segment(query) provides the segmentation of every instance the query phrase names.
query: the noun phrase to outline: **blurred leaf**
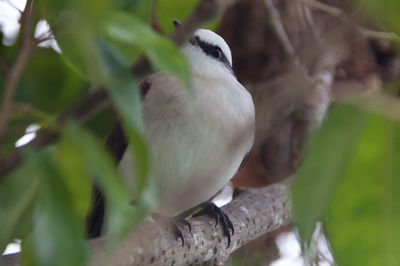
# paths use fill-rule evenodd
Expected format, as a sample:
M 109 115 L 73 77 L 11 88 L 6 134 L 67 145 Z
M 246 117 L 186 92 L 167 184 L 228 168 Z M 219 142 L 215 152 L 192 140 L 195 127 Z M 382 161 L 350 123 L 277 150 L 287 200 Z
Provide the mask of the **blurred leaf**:
M 175 28 L 171 20 L 176 19 L 182 21 L 192 12 L 198 1 L 196 0 L 177 0 L 173 1 L 163 0 L 158 0 L 156 7 L 156 14 L 158 22 L 162 30 L 166 33 L 170 32 Z
M 137 18 L 148 24 L 150 24 L 151 20 L 151 12 L 152 6 L 155 1 L 147 0 L 138 0 L 134 1 L 130 0 L 122 0 L 125 2 L 120 10 L 123 11 L 129 11 L 129 13 L 133 15 Z
M 32 235 L 31 234 L 23 238 L 23 240 L 21 243 L 21 258 L 20 256 L 22 266 L 27 265 L 32 266 L 36 266 L 38 265 L 36 259 L 35 260 L 34 244 L 32 239 Z
M 106 139 L 110 133 L 112 129 L 115 119 L 113 112 L 108 108 L 105 108 L 105 109 L 97 113 L 91 117 L 89 119 L 85 124 L 85 126 L 91 133 L 97 137 L 104 139 L 104 144 Z
M 96 44 L 97 40 L 101 38 L 100 33 L 100 29 L 111 13 L 116 10 L 130 10 L 131 14 L 138 18 L 148 22 L 150 20 L 151 2 L 146 0 L 139 1 L 115 0 L 95 0 L 81 1 L 77 0 L 69 1 L 58 1 L 44 0 L 40 2 L 41 11 L 43 15 L 49 22 L 56 38 L 62 51 L 62 57 L 77 73 L 97 86 L 101 85 L 105 82 L 103 78 L 104 74 L 104 70 Z M 136 48 L 131 46 L 130 49 L 121 45 L 121 49 L 124 50 L 129 59 L 133 59 L 138 53 Z
M 333 250 L 339 265 L 398 265 L 400 258 L 400 168 L 400 124 L 370 113 L 367 125 L 358 143 L 357 151 L 351 159 L 346 173 L 334 193 L 330 207 L 327 214 L 326 224 Z
M 51 49 L 47 48 L 38 48 L 36 52 L 32 57 L 27 66 L 22 76 L 17 90 L 16 101 L 30 104 L 32 107 L 54 115 L 70 105 L 86 92 L 88 85 L 65 64 L 58 53 Z
M 165 34 L 171 32 L 174 28 L 172 21 L 173 19 L 177 19 L 183 22 L 188 15 L 192 13 L 193 10 L 196 6 L 198 2 L 197 0 L 177 0 L 173 1 L 163 0 L 158 0 L 156 7 L 156 15 L 158 23 Z M 207 23 L 204 27 L 213 30 L 215 30 L 220 20 L 220 16 L 219 16 Z
M 81 153 L 81 160 L 83 160 L 86 168 L 91 176 L 96 178 L 97 182 L 104 193 L 108 208 L 108 213 L 106 213 L 106 233 L 112 246 L 126 234 L 131 227 L 141 221 L 145 214 L 141 205 L 132 206 L 130 203 L 131 199 L 124 187 L 122 182 L 118 175 L 117 169 L 111 158 L 105 150 L 103 144 L 98 142 L 92 135 L 76 126 L 72 125 L 68 125 L 65 132 L 66 136 L 70 141 L 71 149 Z
M 305 155 L 305 160 L 302 166 L 297 173 L 292 192 L 294 209 L 295 220 L 299 228 L 300 233 L 303 239 L 307 242 L 310 240 L 316 221 L 321 218 L 336 186 L 344 172 L 349 160 L 353 153 L 364 123 L 365 117 L 365 113 L 350 106 L 343 105 L 335 107 L 318 133 L 311 141 Z
M 104 43 L 100 44 L 102 48 L 104 59 L 109 68 L 109 83 L 107 87 L 115 105 L 121 117 L 124 130 L 130 144 L 129 148 L 130 148 L 134 159 L 134 163 L 137 174 L 137 197 L 139 198 L 142 192 L 150 182 L 148 182 L 149 166 L 149 155 L 147 145 L 144 138 L 144 125 L 142 115 L 140 96 L 135 82 L 131 76 L 128 65 L 123 60 L 119 54 L 110 46 Z
M 332 245 L 334 256 L 339 265 L 397 265 L 400 257 L 400 182 L 398 178 L 400 174 L 400 104 L 392 98 L 375 97 L 367 102 L 356 102 L 357 108 L 345 105 L 335 108 L 311 144 L 304 163 L 294 184 L 293 191 L 293 200 L 294 210 L 301 234 L 307 242 L 317 219 L 325 222 L 327 235 Z
M 358 5 L 366 9 L 366 11 L 372 15 L 372 19 L 379 23 L 383 23 L 387 26 L 390 31 L 393 31 L 400 35 L 400 22 L 398 18 L 398 14 L 400 10 L 400 1 L 396 0 L 387 0 L 383 1 L 375 0 L 356 0 Z
M 67 1 L 63 0 L 59 1 L 44 0 L 39 2 L 43 16 L 50 24 L 59 45 L 62 51 L 61 55 L 76 72 L 84 77 L 92 83 L 98 85 L 103 83 L 103 71 L 98 51 L 95 42 L 99 35 L 98 27 L 112 10 L 112 1 L 106 0 L 95 0 L 81 1 L 77 0 Z
M 114 13 L 106 23 L 105 28 L 106 34 L 110 37 L 121 42 L 134 45 L 139 45 L 147 55 L 154 67 L 172 73 L 182 80 L 186 87 L 190 88 L 191 84 L 190 72 L 188 63 L 185 57 L 171 41 L 154 32 L 151 28 L 143 23 L 143 22 L 128 14 L 120 12 L 121 13 Z
M 136 201 L 135 204 L 136 213 L 135 218 L 135 223 L 141 220 L 149 211 L 153 209 L 157 201 L 157 194 L 153 183 L 149 177 L 149 170 L 150 158 L 148 148 L 144 136 L 144 125 L 143 121 L 140 97 L 135 81 L 133 79 L 128 65 L 113 47 L 104 42 L 99 44 L 103 53 L 103 59 L 108 68 L 108 81 L 107 88 L 118 112 L 120 116 L 125 135 L 129 144 L 128 148 L 133 156 L 133 164 L 136 171 L 135 190 L 136 194 L 130 196 Z
M 35 171 L 40 175 L 43 186 L 41 195 L 42 199 L 42 204 L 37 207 L 33 216 L 33 229 L 32 236 L 34 255 L 38 262 L 38 265 L 46 266 L 63 265 L 84 265 L 87 257 L 87 248 L 84 235 L 84 225 L 76 215 L 73 208 L 74 196 L 68 190 L 66 185 L 52 163 L 52 152 L 48 150 L 36 152 L 30 156 L 35 163 Z
M 65 134 L 57 146 L 57 151 L 55 161 L 56 166 L 59 171 L 59 175 L 63 182 L 64 182 L 65 188 L 68 191 L 71 198 L 71 202 L 75 217 L 79 220 L 81 224 L 85 224 L 86 215 L 91 199 L 93 183 L 86 169 L 85 161 L 81 150 L 76 146 L 74 140 L 69 135 Z
M 0 250 L 4 250 L 7 244 L 16 238 L 20 238 L 23 236 L 23 232 L 27 230 L 27 226 L 30 224 L 33 206 L 38 196 L 40 182 L 38 178 L 34 173 L 33 168 L 34 167 L 31 161 L 28 161 L 22 166 L 1 180 L 0 185 Z

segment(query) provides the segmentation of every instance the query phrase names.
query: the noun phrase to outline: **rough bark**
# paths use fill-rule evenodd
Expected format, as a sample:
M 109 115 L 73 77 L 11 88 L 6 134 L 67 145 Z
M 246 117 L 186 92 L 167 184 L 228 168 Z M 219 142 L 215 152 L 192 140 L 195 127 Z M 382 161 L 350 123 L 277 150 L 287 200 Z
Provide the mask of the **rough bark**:
M 227 248 L 227 238 L 223 236 L 221 225 L 215 226 L 215 220 L 207 216 L 196 217 L 189 220 L 192 226 L 191 233 L 186 226 L 180 227 L 185 237 L 185 244 L 183 248 L 180 239 L 177 240 L 172 232 L 168 227 L 149 220 L 145 221 L 132 233 L 112 252 L 107 252 L 105 248 L 105 238 L 99 238 L 91 241 L 92 254 L 89 265 L 108 265 L 112 266 L 141 265 L 223 265 L 232 252 L 249 242 L 290 223 L 290 204 L 287 183 L 281 183 L 259 189 L 241 188 L 236 191 L 233 201 L 221 208 L 230 217 L 235 229 L 231 244 Z M 19 255 L 10 255 L 3 258 L 4 266 L 14 266 L 19 265 Z

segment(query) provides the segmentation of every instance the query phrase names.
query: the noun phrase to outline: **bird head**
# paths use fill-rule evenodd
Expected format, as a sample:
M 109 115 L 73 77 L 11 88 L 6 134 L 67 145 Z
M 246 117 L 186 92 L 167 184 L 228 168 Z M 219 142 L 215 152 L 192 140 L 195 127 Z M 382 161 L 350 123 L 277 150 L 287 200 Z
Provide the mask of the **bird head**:
M 203 29 L 198 29 L 193 34 L 185 45 L 183 45 L 182 50 L 189 60 L 191 64 L 193 72 L 210 77 L 217 77 L 223 73 L 229 73 L 230 75 L 234 75 L 232 68 L 232 59 L 231 50 L 223 38 L 211 30 Z M 176 20 L 174 20 L 174 26 L 179 27 L 180 23 Z

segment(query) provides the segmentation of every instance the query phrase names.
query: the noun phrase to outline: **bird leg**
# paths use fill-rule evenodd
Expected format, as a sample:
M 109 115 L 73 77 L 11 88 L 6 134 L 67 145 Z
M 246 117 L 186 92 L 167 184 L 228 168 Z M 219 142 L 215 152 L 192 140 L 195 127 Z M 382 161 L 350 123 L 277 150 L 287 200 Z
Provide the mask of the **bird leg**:
M 231 242 L 231 235 L 229 229 L 232 231 L 232 236 L 234 233 L 234 228 L 232 223 L 229 217 L 218 207 L 212 202 L 207 202 L 200 205 L 200 207 L 203 209 L 198 212 L 192 215 L 195 217 L 203 215 L 208 215 L 214 218 L 216 222 L 215 227 L 217 226 L 218 222 L 221 224 L 223 231 L 224 235 L 228 238 L 228 243 L 227 247 L 229 247 Z

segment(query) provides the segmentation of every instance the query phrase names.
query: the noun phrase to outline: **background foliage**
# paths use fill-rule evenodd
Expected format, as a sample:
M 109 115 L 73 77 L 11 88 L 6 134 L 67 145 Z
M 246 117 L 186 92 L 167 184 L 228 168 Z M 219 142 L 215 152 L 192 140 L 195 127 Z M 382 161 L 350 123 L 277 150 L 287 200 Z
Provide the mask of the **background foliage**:
M 62 52 L 58 53 L 52 49 L 39 47 L 35 50 L 19 81 L 14 102 L 29 107 L 29 113 L 13 108 L 7 128 L 10 132 L 34 123 L 42 128 L 55 128 L 63 134 L 60 141 L 42 150 L 32 148 L 24 149 L 25 164 L 1 180 L 0 191 L 0 250 L 4 250 L 5 246 L 13 239 L 22 238 L 23 260 L 25 265 L 84 265 L 89 256 L 84 232 L 86 214 L 90 204 L 93 182 L 96 181 L 105 192 L 108 207 L 106 230 L 110 247 L 116 244 L 121 237 L 144 217 L 154 206 L 157 196 L 147 177 L 150 165 L 146 142 L 143 137 L 143 125 L 140 98 L 136 85 L 137 81 L 131 74 L 130 65 L 141 53 L 147 56 L 155 70 L 162 70 L 178 76 L 190 88 L 190 77 L 186 60 L 176 47 L 165 37 L 150 28 L 152 1 L 56 1 L 44 0 L 33 3 L 31 28 L 41 20 L 47 20 Z M 130 204 L 132 197 L 128 196 L 120 179 L 114 162 L 104 147 L 104 138 L 110 131 L 113 119 L 110 110 L 100 112 L 88 122 L 82 125 L 71 122 L 59 129 L 55 120 L 64 110 L 89 92 L 102 86 L 106 87 L 112 99 L 132 148 L 140 180 L 135 207 Z M 167 4 L 170 8 L 162 12 L 157 10 L 158 19 L 172 26 L 172 18 L 182 18 L 188 14 L 187 4 L 194 5 L 196 1 L 179 1 Z M 1 59 L 8 65 L 12 66 L 24 41 L 21 33 L 12 46 L 2 44 L 0 48 Z M 0 155 L 5 156 L 14 148 L 15 141 L 23 135 L 23 132 L 3 138 Z M 0 94 L 4 92 L 5 73 L 1 72 Z M 171 26 L 164 29 L 171 32 Z
M 331 112 L 319 131 L 310 142 L 306 154 L 305 160 L 296 177 L 293 187 L 293 199 L 295 218 L 301 235 L 306 241 L 305 247 L 310 251 L 310 240 L 316 221 L 323 221 L 325 228 L 336 262 L 340 265 L 397 265 L 399 260 L 400 218 L 400 193 L 400 160 L 400 105 L 397 97 L 398 89 L 398 77 L 385 89 L 385 94 L 359 99 L 354 99 L 346 103 L 333 106 Z M 400 9 L 399 1 L 382 1 L 369 0 L 356 2 L 384 29 L 398 33 L 400 29 L 398 21 L 392 11 Z M 396 50 L 400 47 L 395 42 Z
M 25 128 L 32 124 L 62 132 L 60 141 L 43 149 L 27 148 L 23 150 L 25 161 L 23 165 L 0 180 L 0 251 L 15 238 L 22 239 L 23 250 L 22 254 L 24 265 L 84 265 L 89 256 L 84 230 L 86 212 L 89 208 L 92 185 L 95 180 L 105 192 L 110 209 L 107 215 L 107 231 L 110 248 L 114 247 L 125 233 L 133 228 L 156 204 L 157 194 L 147 176 L 151 165 L 143 132 L 140 97 L 136 85 L 139 77 L 131 76 L 131 64 L 141 55 L 145 55 L 151 62 L 153 69 L 166 71 L 177 76 L 190 88 L 190 75 L 186 60 L 176 47 L 163 35 L 172 31 L 172 18 L 183 19 L 190 13 L 197 1 L 178 0 L 174 1 L 160 0 L 153 11 L 151 1 L 106 0 L 74 1 L 42 0 L 34 3 L 31 26 L 35 26 L 40 20 L 47 20 L 63 53 L 59 53 L 50 48 L 38 47 L 31 56 L 18 82 L 13 108 L 8 121 L 6 134 L 1 138 L 0 157 L 6 157 L 14 148 L 15 142 L 24 134 Z M 336 261 L 341 265 L 395 265 L 399 261 L 400 237 L 400 183 L 398 179 L 400 175 L 400 108 L 397 98 L 389 93 L 379 96 L 349 101 L 333 106 L 321 129 L 310 141 L 302 167 L 297 174 L 293 187 L 293 198 L 295 217 L 303 240 L 310 241 L 316 221 L 323 221 Z M 110 109 L 99 112 L 83 125 L 71 121 L 61 128 L 55 121 L 58 116 L 80 98 L 101 87 L 107 89 L 131 145 L 140 178 L 140 187 L 135 197 L 137 204 L 132 206 L 111 157 L 104 148 L 104 140 L 111 128 L 114 118 Z M 400 4 L 395 0 L 386 1 L 368 0 L 361 4 L 380 26 L 398 33 L 400 29 L 397 17 Z M 14 64 L 23 43 L 22 31 L 12 45 L 0 44 L 0 58 L 8 67 Z M 0 71 L 0 94 L 3 95 L 6 72 Z M 218 19 L 208 26 L 215 27 Z

